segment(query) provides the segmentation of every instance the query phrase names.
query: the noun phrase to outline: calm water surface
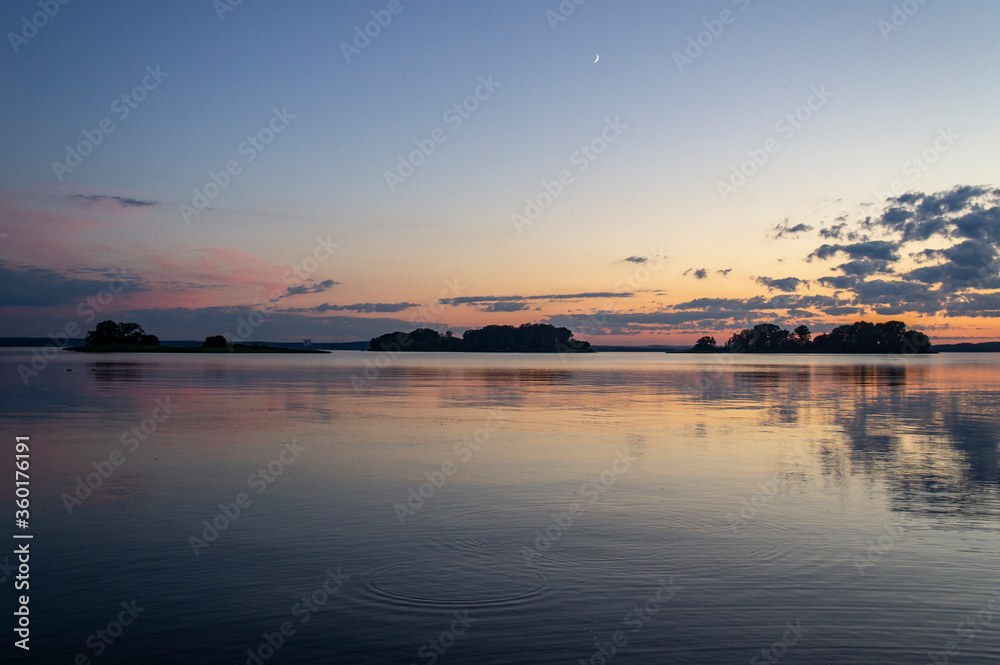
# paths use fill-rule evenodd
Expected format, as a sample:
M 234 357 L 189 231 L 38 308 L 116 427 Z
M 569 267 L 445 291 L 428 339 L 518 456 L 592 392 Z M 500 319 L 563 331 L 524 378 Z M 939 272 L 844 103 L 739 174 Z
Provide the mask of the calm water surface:
M 72 663 L 79 653 L 94 663 L 765 663 L 868 663 L 997 662 L 1000 654 L 1000 574 L 999 360 L 996 355 L 960 354 L 925 357 L 700 357 L 660 354 L 602 354 L 561 359 L 555 356 L 421 354 L 390 358 L 352 351 L 316 356 L 91 356 L 63 353 L 25 388 L 15 368 L 31 358 L 23 349 L 0 350 L 3 437 L 32 437 L 31 662 Z M 5 455 L 0 509 L 12 513 L 12 444 Z M 3 662 L 26 660 L 6 642 Z M 134 600 L 138 618 L 121 613 Z

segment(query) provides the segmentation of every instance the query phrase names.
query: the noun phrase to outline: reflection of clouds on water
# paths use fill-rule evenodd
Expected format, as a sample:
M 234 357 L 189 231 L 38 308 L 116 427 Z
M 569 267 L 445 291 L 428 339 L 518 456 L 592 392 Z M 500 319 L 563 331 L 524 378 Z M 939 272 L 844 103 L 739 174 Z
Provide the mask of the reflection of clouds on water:
M 908 512 L 943 513 L 959 515 L 996 514 L 1000 505 L 1000 471 L 997 466 L 997 449 L 1000 438 L 1000 416 L 995 395 L 984 391 L 957 390 L 938 385 L 928 377 L 928 367 L 895 365 L 869 366 L 837 367 L 834 376 L 852 389 L 841 393 L 830 410 L 833 423 L 844 436 L 846 450 L 840 455 L 828 445 L 824 455 L 824 473 L 845 477 L 863 475 L 886 483 L 894 508 Z M 973 385 L 981 386 L 983 375 L 979 374 Z
M 720 414 L 737 409 L 749 426 L 801 429 L 804 443 L 817 444 L 812 458 L 829 485 L 843 487 L 858 479 L 881 483 L 888 489 L 894 509 L 916 512 L 979 515 L 1000 513 L 1000 471 L 997 452 L 1000 439 L 1000 410 L 988 368 L 973 363 L 931 366 L 924 358 L 898 359 L 888 362 L 880 362 L 745 365 L 741 362 L 729 368 L 708 366 L 677 377 L 675 382 L 694 408 L 709 408 Z

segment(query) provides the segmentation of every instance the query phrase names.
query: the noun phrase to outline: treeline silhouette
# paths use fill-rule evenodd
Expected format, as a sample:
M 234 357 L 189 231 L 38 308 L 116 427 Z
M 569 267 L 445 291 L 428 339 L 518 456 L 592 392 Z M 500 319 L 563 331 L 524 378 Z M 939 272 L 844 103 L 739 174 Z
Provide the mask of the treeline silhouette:
M 837 353 L 860 354 L 883 353 L 931 353 L 931 342 L 928 336 L 921 331 L 907 330 L 906 324 L 900 321 L 890 321 L 882 323 L 859 322 L 838 326 L 829 333 L 820 334 L 813 338 L 808 327 L 801 325 L 790 331 L 773 324 L 760 324 L 733 334 L 723 347 L 718 347 L 714 337 L 704 336 L 697 341 L 691 350 L 697 352 L 764 353 Z
M 89 331 L 86 335 L 84 345 L 90 347 L 124 346 L 129 345 L 159 346 L 159 339 L 156 335 L 146 334 L 143 328 L 139 324 L 131 322 L 125 323 L 117 323 L 111 320 L 106 320 L 97 324 L 94 330 Z
M 370 350 L 392 352 L 404 351 L 419 352 L 518 352 L 545 353 L 584 353 L 593 352 L 589 342 L 573 339 L 573 333 L 568 328 L 536 323 L 517 326 L 507 325 L 489 325 L 479 329 L 466 330 L 460 338 L 448 331 L 443 335 L 432 329 L 420 328 L 410 332 L 393 332 L 370 339 Z

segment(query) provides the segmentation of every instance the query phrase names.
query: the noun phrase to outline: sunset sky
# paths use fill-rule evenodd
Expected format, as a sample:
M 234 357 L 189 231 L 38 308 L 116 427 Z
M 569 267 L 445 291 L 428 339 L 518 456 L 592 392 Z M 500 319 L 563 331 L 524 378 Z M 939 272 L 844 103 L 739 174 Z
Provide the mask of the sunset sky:
M 44 336 L 76 323 L 85 331 L 104 318 L 135 321 L 163 339 L 197 339 L 221 333 L 251 341 L 351 341 L 428 324 L 457 331 L 493 323 L 551 322 L 597 344 L 687 344 L 706 333 L 722 337 L 755 323 L 807 324 L 816 332 L 857 320 L 901 319 L 938 341 L 999 339 L 1000 125 L 1000 4 L 990 0 L 805 2 L 752 0 L 689 2 L 367 0 L 347 3 L 186 0 L 166 3 L 60 3 L 13 0 L 0 4 L 2 112 L 0 124 L 0 336 Z M 255 307 L 267 315 L 247 336 L 236 332 Z

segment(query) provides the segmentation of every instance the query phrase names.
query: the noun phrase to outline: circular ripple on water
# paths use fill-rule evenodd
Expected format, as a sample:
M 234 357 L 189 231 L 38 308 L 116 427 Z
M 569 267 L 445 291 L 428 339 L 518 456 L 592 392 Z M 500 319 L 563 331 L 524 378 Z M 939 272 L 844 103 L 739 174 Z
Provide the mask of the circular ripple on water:
M 546 590 L 546 578 L 540 571 L 527 569 L 510 556 L 429 556 L 424 556 L 379 568 L 366 575 L 364 587 L 366 594 L 376 602 L 412 607 L 431 608 L 498 608 L 522 605 L 540 597 Z

